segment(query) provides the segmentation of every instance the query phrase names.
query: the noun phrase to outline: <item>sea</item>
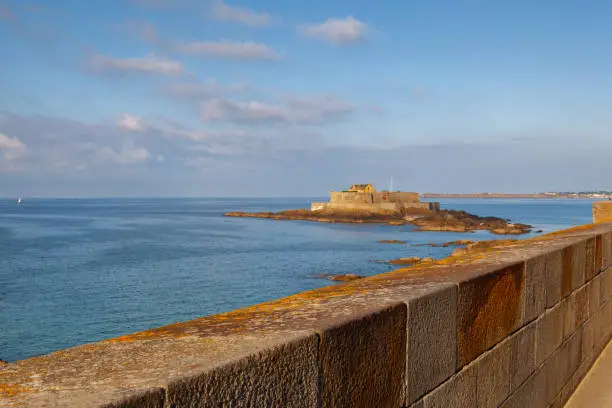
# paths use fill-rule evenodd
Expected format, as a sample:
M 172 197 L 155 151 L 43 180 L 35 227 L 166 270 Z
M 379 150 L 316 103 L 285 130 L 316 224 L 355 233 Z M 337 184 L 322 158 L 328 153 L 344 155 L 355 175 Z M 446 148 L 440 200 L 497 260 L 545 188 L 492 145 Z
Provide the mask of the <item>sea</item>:
M 339 224 L 222 217 L 228 211 L 273 211 L 309 207 L 310 202 L 324 199 L 314 198 L 248 198 L 26 199 L 20 207 L 13 199 L 0 200 L 0 360 L 14 361 L 74 346 L 239 308 L 335 283 L 314 275 L 321 274 L 343 274 L 374 275 L 389 271 L 395 268 L 377 261 L 413 256 L 441 258 L 449 255 L 453 248 L 434 248 L 415 244 L 440 243 L 460 239 L 480 240 L 502 238 L 489 233 L 417 232 L 410 226 Z M 582 200 L 491 200 L 441 199 L 441 207 L 463 210 L 482 216 L 495 216 L 533 225 L 544 233 L 590 222 L 592 201 Z M 403 245 L 378 243 L 382 238 L 408 241 Z

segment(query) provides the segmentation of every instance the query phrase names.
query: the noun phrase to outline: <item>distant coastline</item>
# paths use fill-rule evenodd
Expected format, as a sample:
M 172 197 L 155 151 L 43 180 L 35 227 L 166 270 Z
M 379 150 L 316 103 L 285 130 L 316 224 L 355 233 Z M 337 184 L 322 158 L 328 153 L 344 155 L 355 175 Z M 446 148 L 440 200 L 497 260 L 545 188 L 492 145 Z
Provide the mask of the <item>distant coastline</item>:
M 442 198 L 446 199 L 450 198 L 465 199 L 584 199 L 603 200 L 612 199 L 612 193 L 535 193 L 531 194 L 495 193 L 460 193 L 456 194 L 436 193 L 421 193 L 419 197 L 429 199 L 438 199 Z

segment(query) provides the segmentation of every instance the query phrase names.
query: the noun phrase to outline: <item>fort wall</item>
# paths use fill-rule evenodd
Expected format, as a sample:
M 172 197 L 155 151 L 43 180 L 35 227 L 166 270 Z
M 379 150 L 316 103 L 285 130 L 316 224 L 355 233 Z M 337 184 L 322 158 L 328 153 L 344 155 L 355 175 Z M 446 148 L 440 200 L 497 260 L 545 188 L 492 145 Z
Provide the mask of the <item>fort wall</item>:
M 419 194 L 411 192 L 380 192 L 380 191 L 372 193 L 352 192 L 344 191 L 346 192 L 338 192 L 330 191 L 330 202 L 334 203 L 337 202 L 356 202 L 371 203 L 390 202 L 401 201 L 405 203 L 419 203 L 420 201 Z
M 53 407 L 254 407 L 403 407 L 422 408 L 445 407 L 562 407 L 612 336 L 612 222 L 600 222 L 497 247 L 484 252 L 468 253 L 351 282 L 310 291 L 231 312 L 179 323 L 0 366 L 0 406 Z
M 311 203 L 311 211 L 320 210 L 351 211 L 377 212 L 382 211 L 386 211 L 401 212 L 402 207 L 401 203 L 393 202 L 389 202 L 375 203 L 373 204 L 355 201 L 347 201 L 343 202 L 323 202 Z
M 432 211 L 440 211 L 440 206 L 438 202 L 414 202 L 408 203 L 396 201 L 397 202 L 381 202 L 372 204 L 356 201 L 332 201 L 330 202 L 312 202 L 309 210 L 314 211 L 330 210 L 339 211 L 364 211 L 368 212 L 387 211 L 398 211 L 396 212 L 408 211 L 411 209 L 416 209 Z

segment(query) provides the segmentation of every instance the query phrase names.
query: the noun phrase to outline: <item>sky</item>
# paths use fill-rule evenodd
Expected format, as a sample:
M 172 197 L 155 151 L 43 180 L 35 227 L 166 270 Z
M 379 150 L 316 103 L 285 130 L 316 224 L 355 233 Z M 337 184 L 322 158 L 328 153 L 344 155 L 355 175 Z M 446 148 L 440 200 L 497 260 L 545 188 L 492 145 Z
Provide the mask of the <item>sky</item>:
M 390 176 L 396 189 L 425 192 L 526 192 L 612 189 L 612 2 L 605 0 L 411 0 L 407 1 L 333 0 L 285 1 L 278 0 L 0 0 L 0 196 L 102 197 L 107 196 L 322 196 L 355 183 L 373 182 L 380 189 L 388 187 Z

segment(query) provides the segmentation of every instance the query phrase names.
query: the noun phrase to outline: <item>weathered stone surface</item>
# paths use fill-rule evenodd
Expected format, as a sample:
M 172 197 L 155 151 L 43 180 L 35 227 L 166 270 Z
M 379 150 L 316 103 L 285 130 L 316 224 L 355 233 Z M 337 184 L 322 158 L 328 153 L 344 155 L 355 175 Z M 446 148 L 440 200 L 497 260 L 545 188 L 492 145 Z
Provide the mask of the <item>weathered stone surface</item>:
M 603 236 L 598 234 L 595 238 L 595 269 L 594 273 L 595 275 L 599 274 L 603 266 Z
M 601 305 L 601 284 L 600 282 L 601 278 L 601 274 L 594 277 L 588 284 L 589 292 L 589 316 L 591 317 L 595 315 Z
M 544 364 L 543 369 L 545 370 L 546 382 L 546 399 L 552 403 L 555 399 L 572 374 L 577 370 L 581 360 L 582 342 L 581 331 L 574 332 L 574 335 L 562 344 Z
M 600 302 L 603 304 L 612 300 L 612 267 L 605 269 L 601 274 L 600 280 L 601 288 Z
M 544 363 L 542 367 L 544 373 L 546 385 L 545 387 L 546 401 L 549 402 L 553 400 L 562 387 L 562 376 L 560 372 L 561 358 L 559 357 L 560 353 L 560 349 L 556 349 L 553 353 Z
M 165 398 L 165 389 L 152 389 L 124 398 L 123 400 L 108 404 L 103 406 L 103 408 L 164 408 Z M 79 405 L 83 403 L 83 401 L 79 401 Z
M 556 250 L 548 254 L 546 265 L 546 305 L 549 309 L 560 301 L 562 292 L 563 272 L 563 250 Z
M 36 393 L 29 395 L 26 401 L 18 401 L 13 404 L 1 405 L 3 407 L 53 408 L 66 408 L 89 407 L 112 408 L 164 408 L 164 390 L 161 388 L 122 390 L 104 387 L 100 388 L 94 387 L 86 389 L 66 390 L 53 390 L 43 393 Z
M 596 313 L 593 318 L 593 322 L 594 326 L 593 330 L 594 336 L 594 341 L 595 355 L 599 354 L 607 342 L 605 338 L 605 332 L 607 328 L 607 323 L 605 313 L 605 306 L 601 306 Z
M 577 288 L 581 286 L 585 283 L 586 269 L 586 241 L 581 241 L 578 243 L 573 245 L 572 250 L 572 271 L 571 286 L 572 290 L 576 290 Z
M 590 319 L 584 323 L 582 331 L 583 331 L 582 338 L 582 357 L 583 361 L 590 363 L 595 359 L 594 350 L 594 320 Z
M 546 307 L 546 268 L 547 254 L 529 259 L 526 263 L 525 276 L 525 301 L 524 324 L 534 320 L 543 313 Z
M 589 313 L 589 302 L 590 288 L 586 285 L 584 285 L 572 293 L 570 300 L 574 307 L 575 328 L 581 325 L 588 319 Z
M 546 399 L 546 379 L 544 370 L 538 370 L 527 379 L 501 406 L 501 408 L 544 408 L 548 407 L 548 402 Z
M 612 267 L 612 232 L 607 232 L 602 235 L 602 268 L 604 269 Z
M 560 303 L 551 309 L 547 310 L 541 318 L 536 321 L 536 365 L 539 366 L 561 345 L 563 338 L 564 317 L 563 312 L 563 304 Z
M 548 408 L 563 408 L 568 400 L 571 396 L 584 376 L 584 373 L 577 371 L 571 375 L 569 380 L 564 384 L 561 390 L 554 399 Z
M 612 221 L 612 203 L 605 201 L 597 201 L 593 203 L 592 211 L 593 213 L 593 220 L 595 223 L 602 222 L 608 222 Z
M 603 322 L 602 326 L 603 340 L 604 342 L 608 342 L 612 335 L 612 302 L 609 302 L 604 305 L 603 310 Z
M 507 340 L 502 342 L 489 351 L 484 354 L 474 362 L 476 366 L 478 382 L 477 399 L 477 406 L 484 408 L 491 408 L 499 406 L 510 394 L 510 361 L 512 349 L 512 343 Z
M 570 246 L 563 250 L 562 260 L 562 272 L 561 293 L 561 297 L 563 298 L 569 295 L 573 288 L 573 284 L 572 280 L 574 276 L 574 247 Z
M 319 356 L 321 407 L 397 407 L 402 405 L 401 396 L 402 392 L 406 357 L 406 326 L 407 314 L 406 305 L 402 303 L 382 309 L 373 311 L 347 321 L 335 323 L 328 328 L 320 331 L 321 338 Z
M 223 406 L 242 407 L 275 406 L 293 406 L 316 407 L 318 379 L 317 355 L 319 342 L 318 336 L 314 335 L 292 341 L 224 365 L 218 368 L 206 370 L 200 374 L 172 381 L 168 386 L 167 397 L 169 406 L 198 408 Z
M 582 362 L 582 330 L 578 330 L 575 334 L 562 348 L 559 358 L 561 380 L 562 384 L 561 389 L 551 402 L 550 408 L 562 408 L 576 388 L 586 373 L 589 366 Z
M 587 320 L 589 312 L 589 288 L 585 285 L 584 285 L 572 293 L 569 297 L 564 299 L 561 303 L 563 310 L 562 312 L 564 316 L 564 339 L 565 339 L 572 335 L 576 329 Z
M 409 408 L 424 408 L 424 401 L 425 400 L 421 399 L 420 400 L 409 406 Z
M 457 408 L 472 408 L 477 406 L 477 390 L 478 384 L 475 364 L 470 364 L 456 374 L 440 386 L 424 397 L 424 408 L 446 408 L 450 407 Z
M 585 255 L 585 281 L 591 280 L 599 271 L 596 272 L 596 238 L 594 237 L 586 240 Z
M 578 369 L 581 364 L 582 360 L 582 353 L 583 345 L 582 347 L 583 335 L 583 327 L 580 327 L 569 340 L 569 369 L 565 379 L 567 381 Z
M 561 308 L 564 322 L 563 327 L 563 340 L 567 339 L 571 334 L 573 334 L 576 328 L 575 317 L 575 303 L 571 301 L 571 296 L 563 299 L 560 303 Z
M 509 340 L 511 348 L 510 369 L 510 392 L 514 391 L 534 372 L 536 367 L 535 362 L 535 354 L 536 322 L 534 322 L 515 333 Z
M 411 404 L 431 390 L 452 376 L 455 371 L 457 356 L 457 332 L 456 328 L 457 314 L 457 285 L 443 287 L 435 292 L 413 299 L 408 303 L 407 344 L 407 365 L 406 378 L 407 382 L 406 405 Z
M 545 364 L 547 381 L 547 397 L 548 401 L 554 401 L 558 394 L 569 379 L 578 368 L 581 361 L 582 341 L 581 330 L 575 332 L 573 336 L 563 343 L 562 345 Z
M 458 325 L 458 368 L 468 364 L 485 351 L 503 339 L 519 327 L 523 321 L 525 300 L 524 280 L 525 264 L 521 262 L 459 284 Z

